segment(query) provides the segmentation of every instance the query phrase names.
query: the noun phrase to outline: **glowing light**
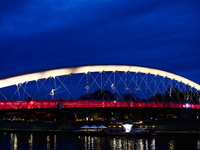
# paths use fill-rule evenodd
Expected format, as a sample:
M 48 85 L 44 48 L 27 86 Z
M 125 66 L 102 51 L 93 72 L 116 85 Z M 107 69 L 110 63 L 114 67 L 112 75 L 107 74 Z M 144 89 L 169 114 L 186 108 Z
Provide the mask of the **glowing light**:
M 129 133 L 130 132 L 133 125 L 133 123 L 131 122 L 125 122 L 121 125 L 124 127 L 126 133 Z
M 186 108 L 190 107 L 190 104 L 186 104 Z

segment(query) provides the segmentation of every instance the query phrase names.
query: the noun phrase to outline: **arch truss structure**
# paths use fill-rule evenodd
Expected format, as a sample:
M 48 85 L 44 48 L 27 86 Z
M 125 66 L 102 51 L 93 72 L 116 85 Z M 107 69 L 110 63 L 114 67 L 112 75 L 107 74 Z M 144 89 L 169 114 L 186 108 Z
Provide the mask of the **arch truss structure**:
M 2 79 L 0 79 L 0 100 L 25 100 L 29 99 L 38 100 L 52 100 L 62 99 L 69 100 L 73 99 L 102 100 L 139 100 L 144 101 L 183 102 L 200 103 L 200 85 L 188 79 L 178 75 L 168 72 L 156 69 L 136 66 L 118 65 L 95 65 L 93 66 L 89 66 L 73 67 L 50 70 L 26 74 Z

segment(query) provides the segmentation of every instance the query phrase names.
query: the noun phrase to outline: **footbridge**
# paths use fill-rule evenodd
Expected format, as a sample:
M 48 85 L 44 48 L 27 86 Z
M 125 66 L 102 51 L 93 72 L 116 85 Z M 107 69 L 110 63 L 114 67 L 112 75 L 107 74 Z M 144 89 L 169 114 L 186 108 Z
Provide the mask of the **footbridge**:
M 200 109 L 200 85 L 197 83 L 179 75 L 158 69 L 137 66 L 119 65 L 94 65 L 90 66 L 71 67 L 48 70 L 20 75 L 6 78 L 0 78 L 0 110 L 33 109 L 56 109 L 79 108 L 141 108 L 166 108 L 193 109 Z

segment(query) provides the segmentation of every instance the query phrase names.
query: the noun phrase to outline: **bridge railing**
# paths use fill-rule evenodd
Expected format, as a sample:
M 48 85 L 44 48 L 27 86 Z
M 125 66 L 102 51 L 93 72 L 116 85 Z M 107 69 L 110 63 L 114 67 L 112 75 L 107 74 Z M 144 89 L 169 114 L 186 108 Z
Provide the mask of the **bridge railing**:
M 39 100 L 21 101 L 17 101 L 12 100 L 8 101 L 0 101 L 0 110 L 9 109 L 36 109 L 55 108 L 59 108 L 59 105 L 62 105 L 62 108 L 83 108 L 102 107 L 128 107 L 132 108 L 136 107 L 153 108 L 185 108 L 196 109 L 200 109 L 200 104 L 179 103 L 167 102 L 154 102 L 134 101 L 120 101 L 112 100 L 114 101 L 102 100 L 56 100 Z

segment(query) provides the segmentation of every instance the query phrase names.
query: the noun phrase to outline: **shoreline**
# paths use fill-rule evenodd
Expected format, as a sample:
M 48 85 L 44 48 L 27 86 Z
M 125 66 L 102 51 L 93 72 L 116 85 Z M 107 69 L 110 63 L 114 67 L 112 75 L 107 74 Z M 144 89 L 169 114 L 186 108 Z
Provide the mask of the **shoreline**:
M 0 128 L 0 132 L 10 132 L 14 131 L 19 132 L 55 132 L 64 133 L 73 134 L 72 130 L 68 130 L 56 129 L 24 129 L 8 128 Z M 155 131 L 156 135 L 150 135 L 153 136 L 162 135 L 179 134 L 186 134 L 195 135 L 199 135 L 200 137 L 200 131 Z

